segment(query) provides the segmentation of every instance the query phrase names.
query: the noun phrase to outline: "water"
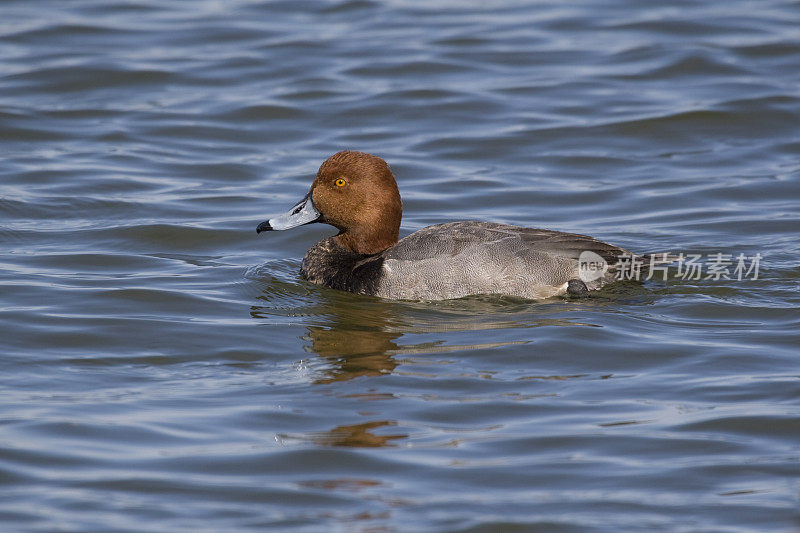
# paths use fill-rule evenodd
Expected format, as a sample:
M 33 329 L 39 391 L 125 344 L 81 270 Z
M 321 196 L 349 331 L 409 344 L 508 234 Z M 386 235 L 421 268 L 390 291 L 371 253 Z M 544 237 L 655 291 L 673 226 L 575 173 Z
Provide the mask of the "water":
M 302 531 L 522 531 L 796 531 L 800 526 L 800 311 L 800 158 L 800 9 L 795 2 L 512 2 L 500 6 L 474 2 L 158 2 L 7 1 L 0 5 L 0 421 L 0 519 L 3 531 L 257 531 L 269 527 Z M 304 250 L 333 230 L 320 225 L 256 236 L 255 224 L 300 200 L 322 160 L 343 147 L 373 152 L 393 165 L 404 200 L 403 235 L 432 223 L 477 219 L 586 233 L 638 252 L 763 254 L 759 279 L 651 281 L 616 285 L 587 300 L 522 301 L 488 296 L 434 303 L 383 301 L 310 286 L 296 276 Z

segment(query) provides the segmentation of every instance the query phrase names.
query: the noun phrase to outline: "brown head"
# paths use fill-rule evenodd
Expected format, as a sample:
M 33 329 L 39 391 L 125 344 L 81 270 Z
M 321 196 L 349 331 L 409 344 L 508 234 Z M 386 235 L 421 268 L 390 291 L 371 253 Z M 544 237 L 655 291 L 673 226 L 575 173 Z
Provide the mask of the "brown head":
M 397 243 L 402 213 L 402 204 L 395 179 L 388 165 L 383 159 L 366 153 L 353 151 L 342 151 L 333 155 L 322 164 L 308 194 L 305 198 L 286 214 L 261 223 L 256 231 L 285 229 L 313 222 L 325 222 L 341 230 L 335 238 L 340 245 L 356 253 L 370 255 L 378 253 Z

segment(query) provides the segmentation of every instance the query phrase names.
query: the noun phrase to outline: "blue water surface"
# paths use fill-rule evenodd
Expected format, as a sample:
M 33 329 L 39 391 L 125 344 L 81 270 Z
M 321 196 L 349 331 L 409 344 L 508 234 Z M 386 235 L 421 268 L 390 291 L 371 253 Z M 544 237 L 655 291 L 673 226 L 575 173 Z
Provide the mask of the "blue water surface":
M 800 262 L 800 6 L 792 1 L 613 2 L 204 1 L 192 2 L 11 0 L 0 4 L 0 516 L 3 531 L 206 532 L 231 531 L 796 531 L 800 526 Z M 336 230 L 322 224 L 256 236 L 257 222 L 289 208 L 305 194 L 321 161 L 342 148 L 371 152 L 387 160 L 396 174 L 404 203 L 403 236 L 432 223 L 474 219 L 584 233 L 637 252 L 698 254 L 761 257 L 758 277 L 673 278 L 616 284 L 589 298 L 534 302 L 490 295 L 443 302 L 395 302 L 312 286 L 297 276 L 304 250 Z

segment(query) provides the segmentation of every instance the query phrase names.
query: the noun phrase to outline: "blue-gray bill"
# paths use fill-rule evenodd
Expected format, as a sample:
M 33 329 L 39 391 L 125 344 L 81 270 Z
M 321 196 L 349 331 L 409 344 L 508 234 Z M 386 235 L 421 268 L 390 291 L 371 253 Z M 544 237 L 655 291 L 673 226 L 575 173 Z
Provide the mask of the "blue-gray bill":
M 319 221 L 322 215 L 315 206 L 309 193 L 298 203 L 286 213 L 267 220 L 259 224 L 256 230 L 258 234 L 263 231 L 284 230 Z

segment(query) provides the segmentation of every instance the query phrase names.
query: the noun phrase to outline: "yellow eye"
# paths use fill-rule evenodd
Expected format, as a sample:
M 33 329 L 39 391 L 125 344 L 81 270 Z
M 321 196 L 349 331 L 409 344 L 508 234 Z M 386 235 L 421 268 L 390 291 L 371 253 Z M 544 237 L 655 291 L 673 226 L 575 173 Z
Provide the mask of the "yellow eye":
M 341 178 L 340 178 L 335 181 L 335 185 L 338 187 L 341 187 L 345 185 L 346 183 L 345 179 Z

